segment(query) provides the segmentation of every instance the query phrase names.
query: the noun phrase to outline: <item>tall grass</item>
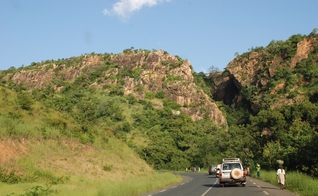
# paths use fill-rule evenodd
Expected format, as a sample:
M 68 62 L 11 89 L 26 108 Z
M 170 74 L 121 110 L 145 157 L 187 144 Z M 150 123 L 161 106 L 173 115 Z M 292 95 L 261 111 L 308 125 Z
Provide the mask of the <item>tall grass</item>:
M 0 134 L 2 138 L 6 137 L 15 138 L 22 138 L 26 139 L 31 138 L 36 138 L 38 139 L 43 138 L 47 139 L 48 138 L 57 138 L 66 137 L 62 135 L 60 130 L 53 127 L 46 126 L 40 119 L 36 119 L 39 117 L 34 117 L 35 119 L 30 120 L 26 119 L 18 120 L 13 118 L 0 115 Z
M 166 173 L 157 173 L 153 175 L 149 176 L 144 176 L 137 178 L 130 179 L 123 182 L 116 182 L 112 184 L 108 184 L 104 188 L 100 189 L 99 190 L 97 196 L 123 196 L 121 195 L 130 196 L 135 196 L 140 195 L 144 193 L 150 192 L 167 186 L 182 181 L 182 176 L 172 174 L 168 172 Z
M 316 196 L 318 192 L 318 180 L 311 177 L 305 174 L 301 173 L 297 171 L 292 171 L 290 172 L 286 171 L 286 181 L 285 188 L 292 192 L 293 192 L 301 196 Z M 278 186 L 278 182 L 276 178 L 276 171 L 268 171 L 262 170 L 261 173 L 261 180 L 265 181 Z M 252 177 L 256 178 L 256 173 L 252 173 Z
M 178 175 L 175 175 L 169 172 L 164 173 L 156 173 L 152 175 L 143 176 L 132 178 L 126 180 L 120 181 L 114 181 L 107 179 L 92 179 L 80 177 L 74 177 L 69 181 L 63 184 L 53 185 L 50 189 L 55 192 L 53 195 L 58 196 L 70 196 L 68 195 L 80 196 L 135 196 L 139 195 L 159 189 L 178 182 L 182 182 L 182 177 Z M 44 188 L 47 186 L 45 184 L 33 183 L 22 183 L 10 185 L 4 183 L 0 183 L 1 195 L 19 195 L 23 194 L 28 190 L 32 189 L 32 187 L 39 186 Z

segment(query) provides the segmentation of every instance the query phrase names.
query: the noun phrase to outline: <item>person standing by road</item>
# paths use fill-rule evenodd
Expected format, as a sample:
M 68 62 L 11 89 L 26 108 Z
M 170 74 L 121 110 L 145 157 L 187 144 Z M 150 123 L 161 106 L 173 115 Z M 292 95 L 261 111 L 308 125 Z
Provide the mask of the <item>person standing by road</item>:
M 277 170 L 277 174 L 276 176 L 278 180 L 278 182 L 280 186 L 280 187 L 283 191 L 285 183 L 286 179 L 286 177 L 285 170 L 284 170 L 282 165 L 279 165 L 279 169 Z
M 260 179 L 260 168 L 261 170 L 260 164 L 257 164 L 256 168 L 257 170 L 257 178 Z
M 246 168 L 247 173 L 245 174 L 248 176 L 250 176 L 250 165 L 248 164 Z

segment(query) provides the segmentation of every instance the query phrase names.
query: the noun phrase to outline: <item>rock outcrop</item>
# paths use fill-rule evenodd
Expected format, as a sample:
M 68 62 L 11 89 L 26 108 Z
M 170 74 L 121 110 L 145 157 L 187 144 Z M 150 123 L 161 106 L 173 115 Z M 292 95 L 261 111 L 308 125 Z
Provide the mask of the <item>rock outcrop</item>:
M 38 88 L 42 89 L 49 85 L 53 86 L 57 92 L 64 87 L 64 83 L 70 83 L 82 76 L 88 76 L 96 73 L 98 79 L 91 83 L 90 87 L 108 91 L 110 87 L 117 86 L 122 86 L 125 95 L 132 95 L 140 99 L 145 99 L 148 91 L 154 94 L 162 93 L 165 98 L 170 99 L 181 106 L 181 111 L 190 116 L 194 120 L 200 120 L 206 115 L 218 125 L 227 129 L 227 123 L 226 119 L 215 103 L 205 94 L 203 90 L 194 83 L 193 72 L 190 62 L 161 50 L 151 52 L 143 50 L 135 51 L 129 49 L 120 54 L 95 54 L 85 55 L 77 58 L 73 57 L 65 60 L 39 63 L 17 72 L 11 78 L 14 83 L 21 84 L 32 89 Z
M 253 50 L 238 56 L 227 65 L 226 72 L 220 73 L 218 77 L 213 78 L 215 85 L 212 89 L 213 98 L 218 101 L 222 101 L 226 104 L 238 103 L 242 97 L 241 90 L 244 88 L 255 89 L 266 88 L 270 80 L 274 77 L 277 70 L 282 67 L 295 68 L 297 64 L 307 57 L 318 45 L 318 40 L 314 37 L 310 38 L 306 37 L 304 39 L 298 42 L 295 54 L 290 58 L 286 60 L 286 54 L 280 51 L 275 54 L 274 55 L 270 48 L 264 48 L 257 50 Z M 288 98 L 288 94 L 283 97 L 273 105 L 270 107 L 276 107 L 277 105 L 290 104 L 296 101 L 301 101 L 301 97 L 292 99 Z M 254 113 L 258 113 L 259 105 L 263 100 L 260 99 L 248 99 L 251 109 Z M 281 89 L 285 88 L 285 83 L 278 83 L 275 88 L 268 89 L 270 94 L 276 94 Z M 281 41 L 280 43 L 285 43 Z

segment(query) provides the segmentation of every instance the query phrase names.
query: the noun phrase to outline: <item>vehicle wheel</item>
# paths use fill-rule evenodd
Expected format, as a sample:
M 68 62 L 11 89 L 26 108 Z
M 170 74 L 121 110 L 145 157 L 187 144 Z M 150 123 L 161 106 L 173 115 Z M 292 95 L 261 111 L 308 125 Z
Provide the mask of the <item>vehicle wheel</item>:
M 224 184 L 220 184 L 221 187 L 224 187 Z
M 237 168 L 236 168 L 232 170 L 231 173 L 232 178 L 237 180 L 237 179 L 241 178 L 241 170 Z
M 243 188 L 244 187 L 245 187 L 246 184 L 241 184 Z

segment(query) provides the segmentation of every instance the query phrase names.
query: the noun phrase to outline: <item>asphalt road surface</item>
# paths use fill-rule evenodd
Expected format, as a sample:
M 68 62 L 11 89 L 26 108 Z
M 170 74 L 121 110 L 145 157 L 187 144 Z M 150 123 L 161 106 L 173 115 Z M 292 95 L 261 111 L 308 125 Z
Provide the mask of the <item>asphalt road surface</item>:
M 235 184 L 231 185 L 227 184 L 222 188 L 219 184 L 219 180 L 213 175 L 208 175 L 207 173 L 191 172 L 178 173 L 185 178 L 184 179 L 183 182 L 166 188 L 142 195 L 143 196 L 295 196 L 295 194 L 290 192 L 287 190 L 282 190 L 277 186 L 273 185 L 251 177 L 247 177 L 247 182 L 245 187 L 243 187 L 239 184 Z

